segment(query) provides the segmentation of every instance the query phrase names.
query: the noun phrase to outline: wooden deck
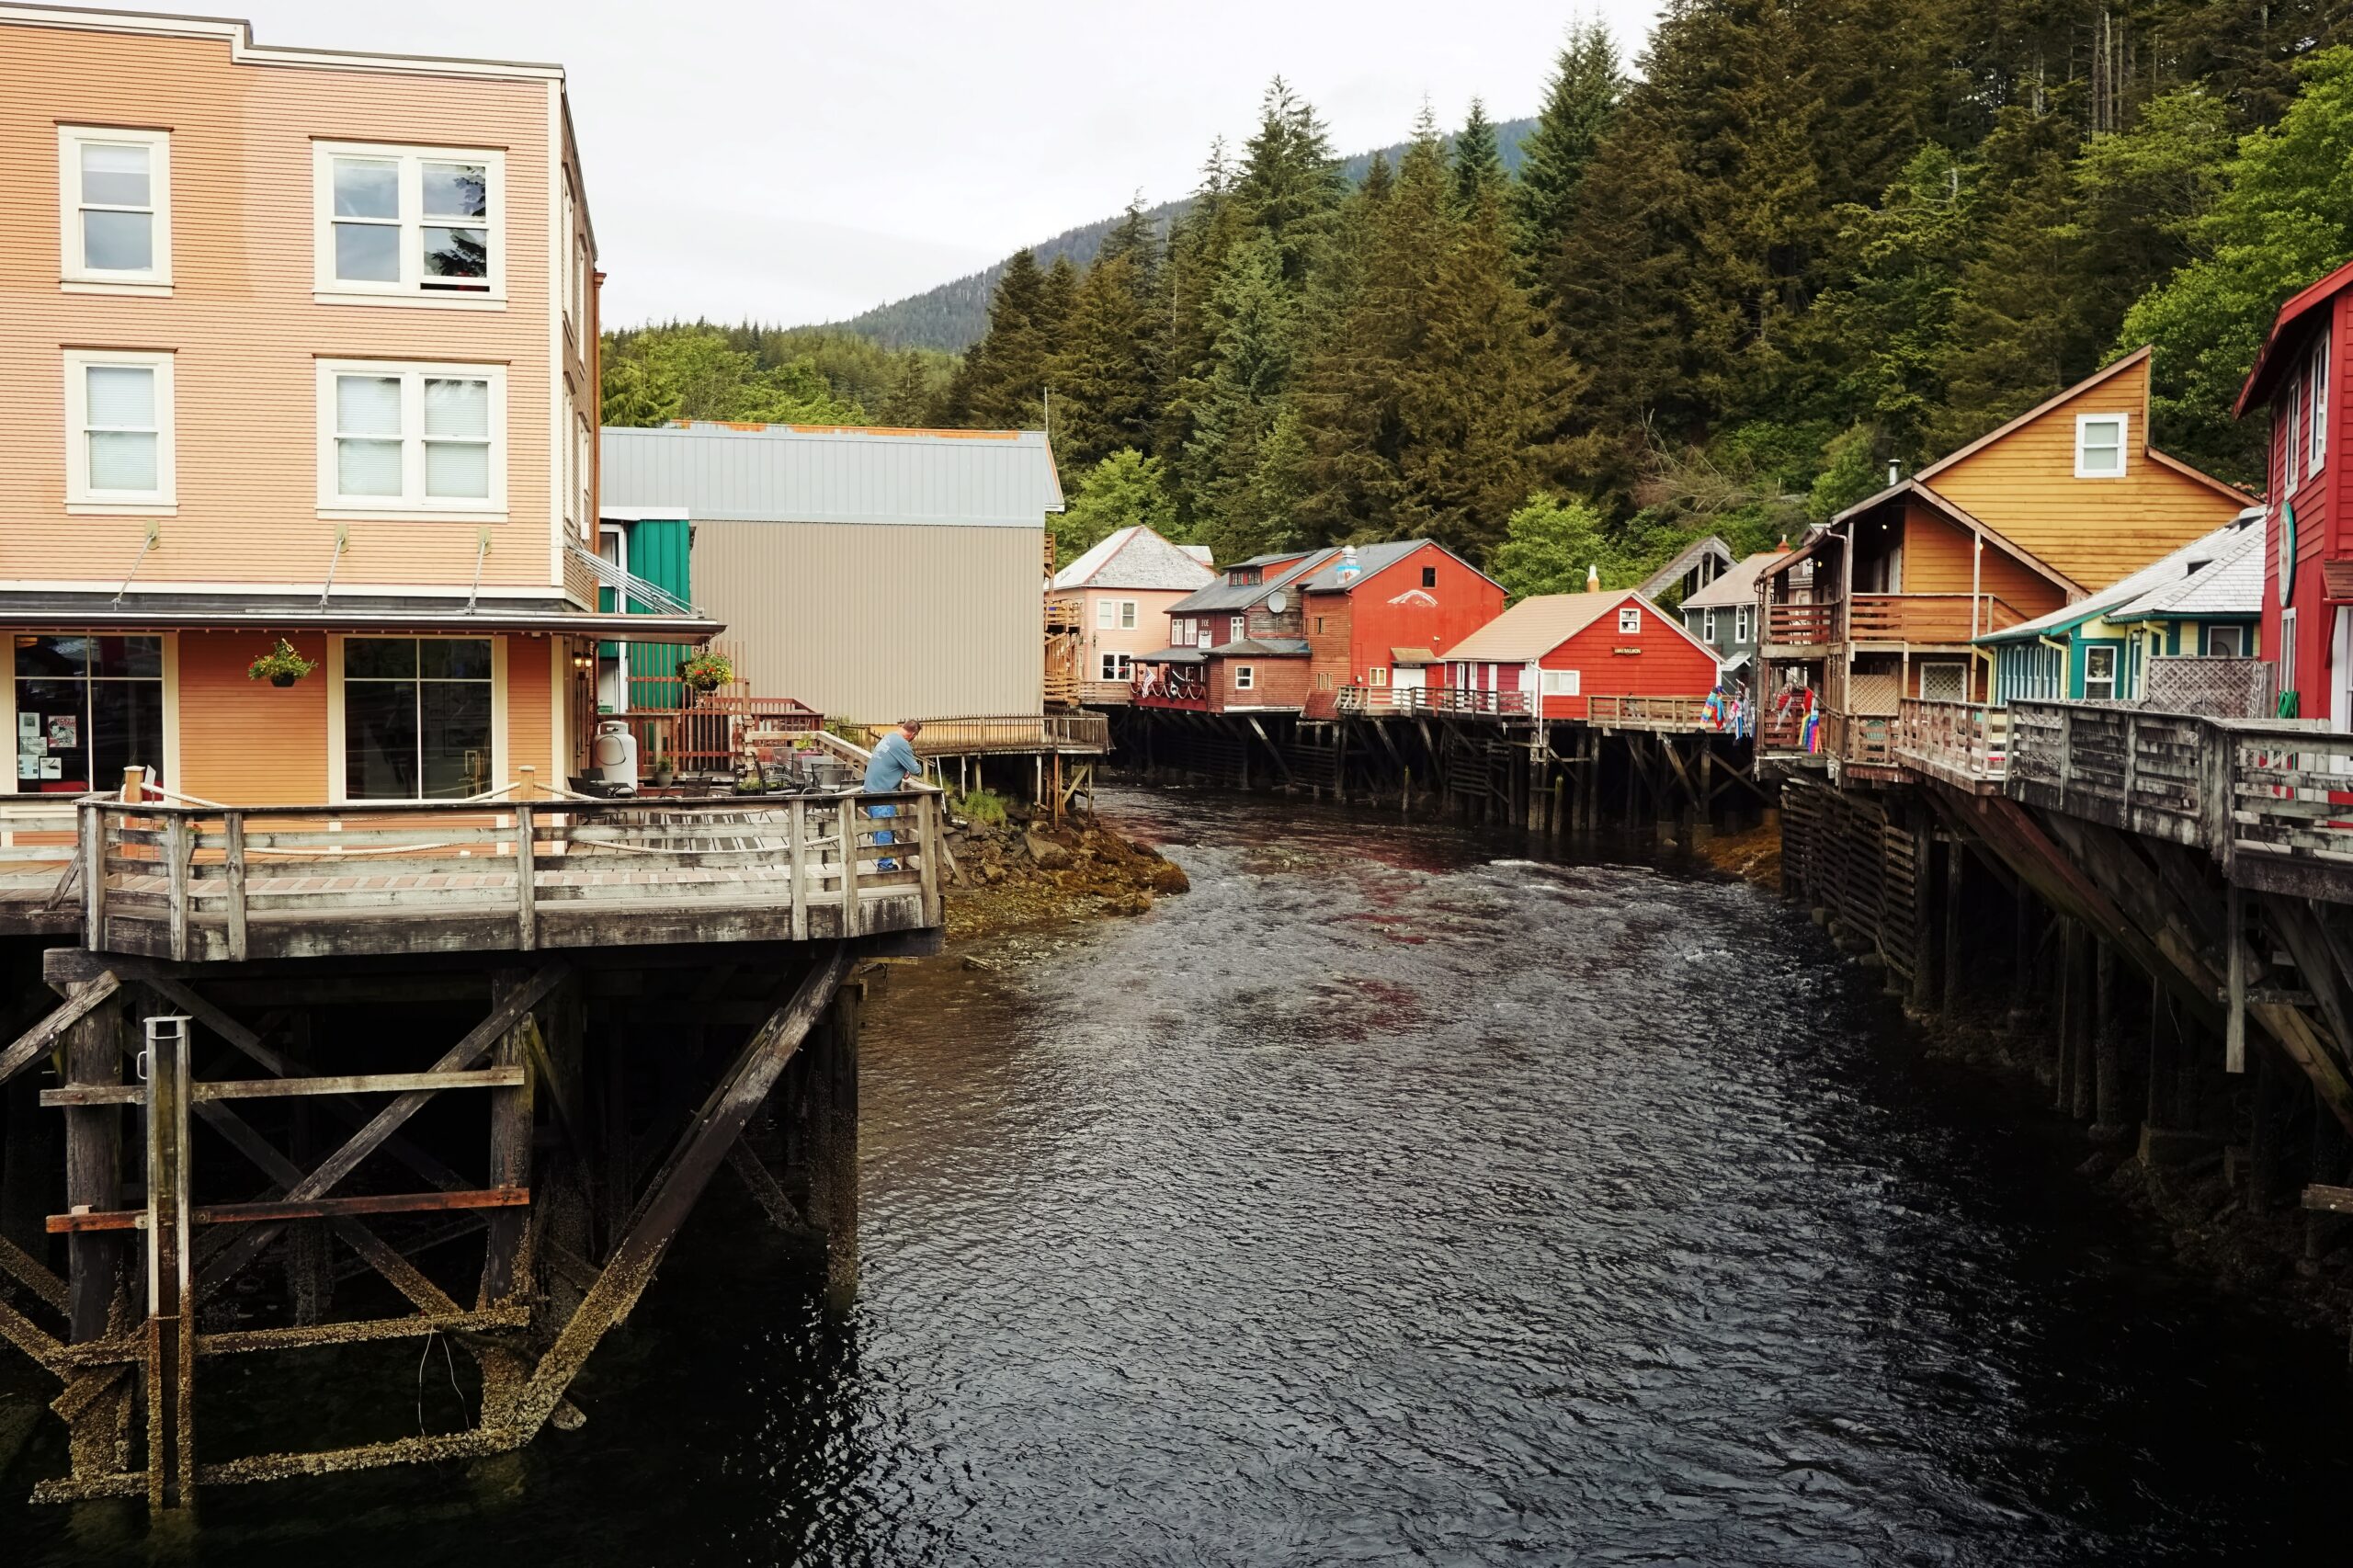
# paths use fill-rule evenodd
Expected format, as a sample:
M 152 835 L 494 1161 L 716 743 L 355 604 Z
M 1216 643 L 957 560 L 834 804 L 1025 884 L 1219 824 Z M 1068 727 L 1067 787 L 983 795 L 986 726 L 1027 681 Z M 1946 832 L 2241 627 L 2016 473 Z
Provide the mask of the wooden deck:
M 1973 794 L 2001 794 L 2035 808 L 2209 852 L 2234 886 L 2268 892 L 2353 903 L 2353 738 L 2313 722 L 2229 719 L 2086 702 L 2020 701 L 2003 709 L 1955 703 L 1906 702 L 1898 724 L 1894 756 L 1906 771 Z
M 0 932 L 78 935 L 87 949 L 188 962 L 748 941 L 820 940 L 935 928 L 940 925 L 938 796 L 916 790 L 894 796 L 834 794 L 747 800 L 582 801 L 225 808 L 93 799 L 0 813 Z

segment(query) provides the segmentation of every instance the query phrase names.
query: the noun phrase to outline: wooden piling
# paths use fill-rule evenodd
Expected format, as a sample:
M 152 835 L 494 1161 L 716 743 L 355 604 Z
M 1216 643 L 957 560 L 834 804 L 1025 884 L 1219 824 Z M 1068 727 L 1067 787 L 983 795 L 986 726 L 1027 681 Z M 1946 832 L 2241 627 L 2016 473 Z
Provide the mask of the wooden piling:
M 2117 953 L 2113 945 L 2104 940 L 2097 943 L 2094 1040 L 2095 1118 L 2091 1136 L 2101 1142 L 2121 1141 L 2132 1131 L 2126 1108 Z

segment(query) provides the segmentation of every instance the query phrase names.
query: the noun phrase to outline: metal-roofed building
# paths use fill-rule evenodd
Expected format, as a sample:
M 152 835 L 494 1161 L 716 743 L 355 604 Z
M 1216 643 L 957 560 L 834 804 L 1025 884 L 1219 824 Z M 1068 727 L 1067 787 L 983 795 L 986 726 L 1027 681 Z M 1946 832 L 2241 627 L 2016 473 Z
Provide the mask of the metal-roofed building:
M 911 717 L 1036 714 L 1042 710 L 1045 676 L 1039 607 L 1047 516 L 1064 505 L 1047 440 L 1038 432 L 932 431 L 695 423 L 602 431 L 602 496 L 613 508 L 687 517 L 693 524 L 693 600 L 727 623 L 739 673 L 760 694 L 796 698 L 834 715 L 872 723 Z

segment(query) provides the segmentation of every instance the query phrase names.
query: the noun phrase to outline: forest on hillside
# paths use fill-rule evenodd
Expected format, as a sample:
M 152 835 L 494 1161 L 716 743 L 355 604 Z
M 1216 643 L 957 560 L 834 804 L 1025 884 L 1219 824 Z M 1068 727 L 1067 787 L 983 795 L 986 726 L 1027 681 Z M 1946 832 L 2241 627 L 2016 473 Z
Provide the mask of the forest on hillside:
M 1760 549 L 2003 421 L 2143 342 L 2156 344 L 2154 440 L 2227 480 L 2257 481 L 2256 432 L 2230 419 L 2232 398 L 2281 298 L 2353 254 L 2353 56 L 2334 7 L 2304 0 L 1673 0 L 1631 73 L 1598 25 L 1571 28 L 1518 172 L 1506 170 L 1483 114 L 1446 139 L 1427 115 L 1402 153 L 1347 180 L 1315 110 L 1278 80 L 1239 153 L 1215 148 L 1187 210 L 1165 229 L 1135 207 L 1081 267 L 1017 255 L 995 287 L 986 335 L 959 360 L 880 350 L 855 396 L 806 355 L 769 358 L 713 331 L 645 335 L 608 356 L 607 421 L 635 424 L 680 401 L 662 358 L 699 344 L 738 357 L 751 402 L 952 426 L 1049 426 L 1073 504 L 1058 528 L 1065 553 L 1135 520 L 1236 559 L 1271 547 L 1433 536 L 1529 593 L 1576 585 L 1590 562 L 1615 585 L 1707 531 Z

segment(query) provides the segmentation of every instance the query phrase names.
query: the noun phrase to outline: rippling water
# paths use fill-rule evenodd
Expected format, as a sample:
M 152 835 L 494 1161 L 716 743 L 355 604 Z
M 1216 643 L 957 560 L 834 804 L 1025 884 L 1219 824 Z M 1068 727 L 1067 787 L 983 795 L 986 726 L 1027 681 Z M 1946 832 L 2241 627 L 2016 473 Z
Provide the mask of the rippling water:
M 944 961 L 894 972 L 869 1007 L 864 1050 L 864 1300 L 853 1324 L 831 1330 L 730 1188 L 716 1192 L 636 1315 L 576 1391 L 591 1424 L 499 1463 L 211 1494 L 194 1540 L 142 1548 L 129 1509 L 0 1513 L 0 1542 L 29 1539 L 35 1563 L 121 1556 L 383 1563 L 1694 1562 L 1821 1564 L 2345 1561 L 2341 1528 L 2325 1509 L 2353 1479 L 2342 1346 L 2283 1329 L 2168 1269 L 2070 1171 L 2082 1147 L 1997 1088 L 1916 1059 L 1900 1024 L 1788 906 L 1746 889 L 1639 861 L 1532 864 L 1498 841 L 1216 797 L 1128 795 L 1109 808 L 1188 866 L 1196 890 L 1142 918 L 1000 946 L 987 972 Z

